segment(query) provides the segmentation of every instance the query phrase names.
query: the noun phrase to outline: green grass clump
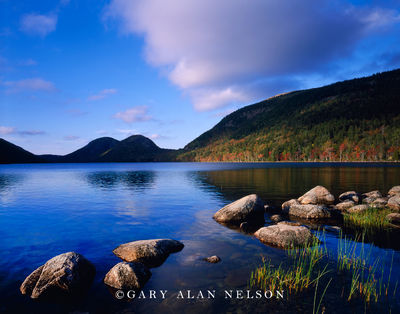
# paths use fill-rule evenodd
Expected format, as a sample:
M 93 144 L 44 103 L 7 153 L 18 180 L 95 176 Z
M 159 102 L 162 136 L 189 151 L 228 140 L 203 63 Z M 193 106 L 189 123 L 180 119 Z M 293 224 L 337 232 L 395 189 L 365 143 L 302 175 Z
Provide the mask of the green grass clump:
M 344 214 L 344 226 L 352 228 L 375 229 L 382 230 L 390 228 L 390 224 L 386 217 L 389 214 L 393 212 L 388 209 L 382 209 L 368 208 L 367 210 L 359 213 Z
M 315 238 L 313 242 L 308 244 L 302 248 L 288 250 L 289 266 L 285 267 L 282 263 L 276 269 L 269 260 L 267 264 L 263 258 L 263 265 L 251 273 L 250 284 L 253 287 L 259 287 L 260 289 L 273 291 L 285 289 L 290 292 L 297 293 L 315 284 L 319 279 L 321 277 L 326 274 L 327 264 L 322 272 L 318 272 L 316 267 L 327 254 L 326 248 L 322 248 L 319 244 L 318 238 Z

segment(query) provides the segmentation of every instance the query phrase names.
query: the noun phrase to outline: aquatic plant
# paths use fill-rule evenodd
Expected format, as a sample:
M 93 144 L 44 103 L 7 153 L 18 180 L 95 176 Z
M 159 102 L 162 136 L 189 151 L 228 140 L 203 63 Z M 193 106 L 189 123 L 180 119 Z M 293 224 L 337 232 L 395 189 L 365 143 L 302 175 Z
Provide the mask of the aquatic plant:
M 344 223 L 345 227 L 355 228 L 360 229 L 360 228 L 370 230 L 368 231 L 375 230 L 382 230 L 390 228 L 390 223 L 385 217 L 393 211 L 387 209 L 383 209 L 369 208 L 362 212 L 349 214 L 345 213 L 343 216 L 344 218 Z

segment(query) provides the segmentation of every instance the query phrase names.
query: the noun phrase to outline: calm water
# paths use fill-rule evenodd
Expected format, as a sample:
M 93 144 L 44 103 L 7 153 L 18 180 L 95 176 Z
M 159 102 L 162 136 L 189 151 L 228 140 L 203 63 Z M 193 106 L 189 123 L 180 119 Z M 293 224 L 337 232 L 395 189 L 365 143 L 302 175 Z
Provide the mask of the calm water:
M 393 186 L 400 184 L 400 167 L 385 165 L 370 167 L 355 165 L 291 164 L 259 164 L 156 163 L 109 164 L 0 165 L 0 248 L 2 255 L 0 262 L 0 312 L 27 313 L 89 312 L 94 313 L 162 313 L 277 312 L 312 311 L 312 295 L 308 294 L 278 302 L 247 300 L 225 300 L 220 294 L 226 289 L 246 289 L 251 270 L 260 265 L 263 256 L 278 264 L 286 256 L 284 251 L 263 245 L 253 237 L 220 225 L 212 219 L 213 213 L 226 204 L 248 194 L 257 193 L 268 203 L 278 206 L 284 201 L 299 196 L 316 185 L 324 185 L 337 197 L 340 193 L 349 190 L 364 192 L 377 189 L 385 193 Z M 101 281 L 109 269 L 120 261 L 111 251 L 121 243 L 150 238 L 173 238 L 183 242 L 185 247 L 181 252 L 171 255 L 161 267 L 151 269 L 152 276 L 143 291 L 166 289 L 170 297 L 165 300 L 134 300 L 129 302 L 116 300 Z M 26 276 L 53 256 L 70 251 L 80 252 L 95 265 L 97 272 L 95 280 L 87 296 L 78 305 L 54 304 L 33 301 L 19 293 L 19 287 Z M 400 281 L 400 251 L 398 233 L 367 240 L 374 256 L 380 256 L 384 264 L 390 266 L 393 255 L 392 282 Z M 399 305 L 392 301 L 364 308 L 362 302 L 355 301 L 349 305 L 340 298 L 340 291 L 327 292 L 325 299 L 327 312 L 384 311 L 391 308 L 393 313 L 400 309 Z M 184 289 L 198 290 L 203 289 L 217 290 L 217 298 L 211 302 L 199 300 L 176 300 L 174 293 Z M 336 251 L 337 234 L 327 232 L 325 242 L 329 250 Z M 198 259 L 215 254 L 221 257 L 222 263 L 208 264 Z

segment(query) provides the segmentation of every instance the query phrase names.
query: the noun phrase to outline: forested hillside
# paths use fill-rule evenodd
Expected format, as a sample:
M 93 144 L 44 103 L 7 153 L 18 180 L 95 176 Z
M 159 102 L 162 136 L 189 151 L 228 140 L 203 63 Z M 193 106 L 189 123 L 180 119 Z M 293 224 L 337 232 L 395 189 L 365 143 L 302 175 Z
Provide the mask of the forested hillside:
M 230 114 L 214 127 L 197 138 L 186 146 L 184 152 L 180 153 L 177 158 L 182 161 L 377 161 L 381 160 L 394 161 L 399 160 L 400 150 L 400 69 L 363 78 L 346 81 L 319 88 L 297 91 L 271 98 L 256 104 L 244 107 Z

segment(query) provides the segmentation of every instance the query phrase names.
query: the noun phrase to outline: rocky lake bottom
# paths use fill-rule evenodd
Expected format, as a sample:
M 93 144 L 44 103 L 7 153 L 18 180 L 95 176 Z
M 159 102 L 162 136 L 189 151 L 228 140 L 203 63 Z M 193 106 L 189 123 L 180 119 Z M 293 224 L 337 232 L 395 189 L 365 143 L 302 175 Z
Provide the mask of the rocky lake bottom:
M 400 231 L 395 227 L 358 226 L 349 219 L 317 221 L 289 216 L 282 219 L 305 227 L 319 242 L 302 249 L 290 250 L 262 242 L 246 228 L 217 222 L 213 217 L 222 207 L 247 195 L 257 194 L 261 200 L 270 206 L 263 215 L 265 221 L 261 226 L 279 225 L 272 215 L 281 214 L 282 203 L 298 198 L 316 186 L 323 186 L 331 193 L 337 205 L 340 193 L 356 190 L 359 194 L 377 190 L 385 197 L 391 188 L 400 184 L 400 167 L 396 164 L 250 163 L 106 163 L 102 164 L 66 164 L 0 165 L 0 247 L 4 255 L 0 261 L 0 313 L 9 313 L 258 313 L 324 312 L 329 313 L 399 312 L 400 307 L 398 282 L 400 278 Z M 93 282 L 78 300 L 37 300 L 21 294 L 20 286 L 29 274 L 52 258 L 67 252 L 77 252 L 90 262 L 95 270 Z M 105 285 L 104 278 L 113 267 L 122 261 L 115 249 L 125 243 L 150 239 L 175 239 L 184 245 L 167 253 L 160 265 L 151 265 L 149 275 L 140 292 L 123 289 L 123 295 L 118 295 L 118 289 Z M 291 266 L 304 262 L 313 269 L 310 283 L 262 286 L 254 278 L 289 278 Z M 215 256 L 221 259 L 208 262 L 204 258 Z

